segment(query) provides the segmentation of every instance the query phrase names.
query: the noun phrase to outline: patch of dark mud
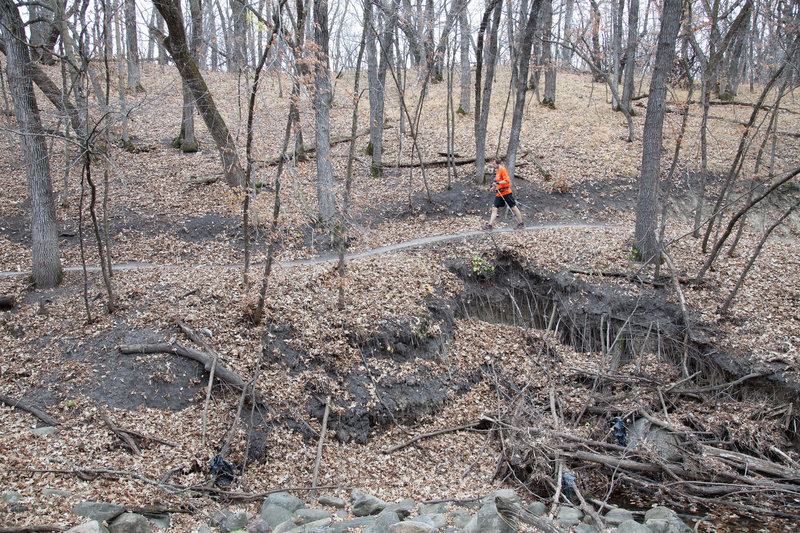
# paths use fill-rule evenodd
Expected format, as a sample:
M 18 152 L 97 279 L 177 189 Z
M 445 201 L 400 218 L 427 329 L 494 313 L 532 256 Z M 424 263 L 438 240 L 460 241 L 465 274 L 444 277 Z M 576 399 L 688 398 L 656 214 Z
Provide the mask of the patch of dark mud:
M 202 389 L 203 367 L 196 362 L 166 354 L 122 355 L 117 347 L 122 344 L 146 344 L 163 342 L 163 336 L 151 330 L 132 330 L 128 324 L 120 322 L 111 330 L 95 337 L 62 341 L 62 361 L 52 373 L 42 377 L 41 386 L 26 393 L 26 399 L 42 406 L 53 406 L 78 397 L 87 397 L 111 408 L 133 410 L 142 407 L 177 411 L 188 407 L 193 401 L 192 397 Z
M 669 294 L 666 290 L 650 286 L 638 286 L 636 292 L 620 284 L 608 283 L 591 284 L 568 272 L 547 274 L 525 266 L 513 251 L 501 250 L 492 265 L 493 270 L 484 270 L 479 278 L 468 264 L 453 262 L 447 266 L 467 283 L 467 290 L 460 295 L 458 304 L 461 315 L 493 323 L 501 323 L 557 332 L 560 341 L 580 352 L 610 353 L 617 359 L 616 364 L 624 364 L 643 351 L 656 351 L 667 357 L 679 358 L 684 352 L 687 329 L 679 306 L 667 302 Z
M 0 217 L 0 236 L 6 237 L 10 241 L 16 243 L 30 243 L 30 218 L 25 216 L 17 215 Z
M 735 387 L 725 387 L 730 393 L 743 396 L 751 392 L 772 398 L 775 402 L 800 406 L 800 384 L 787 378 L 781 365 L 754 361 L 747 354 L 727 352 L 718 340 L 723 337 L 713 326 L 701 323 L 689 310 L 691 326 L 687 327 L 684 316 L 679 306 L 670 302 L 671 290 L 663 286 L 639 283 L 634 286 L 616 283 L 587 281 L 569 272 L 545 273 L 530 267 L 511 250 L 501 250 L 495 259 L 494 268 L 478 278 L 467 263 L 454 262 L 449 265 L 450 269 L 465 281 L 467 288 L 458 298 L 458 307 L 461 315 L 495 323 L 502 323 L 556 332 L 559 341 L 580 352 L 591 352 L 610 355 L 609 371 L 613 373 L 618 367 L 634 360 L 643 352 L 656 353 L 662 360 L 675 365 L 685 365 L 690 373 L 698 373 L 694 380 L 697 385 L 712 387 L 746 378 Z M 800 428 L 795 427 L 787 433 L 800 449 Z
M 303 351 L 292 347 L 292 327 L 287 325 L 273 327 L 269 332 L 264 358 L 267 363 L 284 365 L 289 372 L 297 373 L 320 367 L 349 394 L 348 400 L 330 415 L 328 425 L 342 442 L 366 443 L 374 431 L 395 421 L 412 423 L 433 415 L 442 409 L 453 396 L 467 391 L 481 379 L 482 373 L 479 368 L 465 372 L 449 369 L 446 364 L 437 364 L 446 361 L 447 344 L 453 335 L 454 307 L 447 301 L 430 298 L 424 312 L 401 320 L 385 322 L 378 327 L 376 333 L 368 335 L 357 332 L 350 335 L 349 343 L 361 351 L 364 363 L 347 372 L 337 371 L 323 360 L 311 357 Z M 326 392 L 310 381 L 306 386 L 308 397 L 306 411 L 310 417 L 323 418 Z M 406 362 L 421 361 L 415 370 L 403 374 L 381 371 L 375 363 L 379 360 L 389 360 L 399 366 Z M 304 436 L 308 436 L 305 428 L 298 428 L 296 419 L 293 424 Z

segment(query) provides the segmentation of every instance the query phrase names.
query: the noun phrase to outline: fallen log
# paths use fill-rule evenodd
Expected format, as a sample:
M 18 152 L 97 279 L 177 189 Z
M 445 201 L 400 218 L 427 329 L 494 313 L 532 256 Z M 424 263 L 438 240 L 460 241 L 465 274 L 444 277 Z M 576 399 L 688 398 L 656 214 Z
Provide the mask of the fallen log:
M 342 135 L 340 136 L 334 136 L 330 138 L 330 147 L 340 143 L 349 141 L 354 137 L 350 135 Z M 267 159 L 262 164 L 257 166 L 256 168 L 261 168 L 276 165 L 282 156 L 278 156 Z M 315 152 L 317 146 L 313 145 L 303 145 L 303 153 L 307 155 L 307 154 Z M 370 132 L 370 128 L 365 128 L 356 132 L 355 138 L 368 134 Z
M 49 525 L 34 525 L 22 526 L 4 527 L 0 527 L 0 533 L 40 533 L 55 531 L 64 531 L 68 528 L 62 525 L 54 524 Z
M 115 425 L 106 412 L 102 407 L 98 407 L 98 412 L 106 425 L 131 451 L 135 455 L 141 455 L 140 449 L 130 436 Z
M 214 361 L 213 357 L 205 353 L 195 349 L 184 346 L 176 342 L 171 344 L 165 343 L 120 345 L 119 349 L 122 354 L 140 354 L 169 353 L 197 361 L 203 365 L 205 370 L 210 372 Z M 221 380 L 239 390 L 243 391 L 247 385 L 247 381 L 234 372 L 217 362 L 215 370 L 215 375 Z M 269 402 L 261 393 L 254 391 L 255 398 L 258 403 L 263 405 L 269 407 Z
M 644 463 L 627 459 L 623 459 L 612 456 L 582 451 L 576 451 L 574 452 L 566 452 L 565 455 L 580 460 L 602 464 L 614 468 L 620 468 L 631 471 L 648 472 L 657 473 L 662 471 L 662 467 L 658 465 L 649 463 Z
M 390 454 L 426 438 L 448 433 L 466 430 L 476 428 L 487 421 L 484 419 L 480 419 L 470 423 L 458 426 L 443 429 L 419 435 L 409 440 L 397 445 L 381 450 L 381 453 L 386 454 Z
M 38 418 L 46 424 L 50 426 L 57 426 L 61 423 L 42 410 L 23 401 L 24 400 L 15 399 L 0 393 L 0 402 L 1 402 L 13 408 L 27 412 Z
M 700 445 L 703 454 L 712 457 L 725 459 L 739 465 L 741 469 L 750 470 L 781 478 L 786 481 L 800 481 L 800 471 L 763 459 L 758 458 L 738 452 L 721 449 L 706 445 Z

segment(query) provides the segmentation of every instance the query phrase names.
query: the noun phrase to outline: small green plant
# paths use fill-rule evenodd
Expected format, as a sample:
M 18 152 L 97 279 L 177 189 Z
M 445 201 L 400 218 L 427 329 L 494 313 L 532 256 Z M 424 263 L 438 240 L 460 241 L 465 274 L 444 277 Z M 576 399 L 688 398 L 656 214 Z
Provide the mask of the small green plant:
M 71 408 L 75 407 L 76 403 L 75 401 L 71 400 L 67 400 L 64 405 L 65 405 L 66 408 Z
M 495 267 L 487 263 L 486 259 L 481 256 L 476 255 L 472 258 L 471 262 L 473 271 L 476 276 L 486 275 L 495 270 Z
M 636 246 L 632 246 L 628 253 L 625 255 L 625 259 L 632 262 L 641 260 L 641 253 Z

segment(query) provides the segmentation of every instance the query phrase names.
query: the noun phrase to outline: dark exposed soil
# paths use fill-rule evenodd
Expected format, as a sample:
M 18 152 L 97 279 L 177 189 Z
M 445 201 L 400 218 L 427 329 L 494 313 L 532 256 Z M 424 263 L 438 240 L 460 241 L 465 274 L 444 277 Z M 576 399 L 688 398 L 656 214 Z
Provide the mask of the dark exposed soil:
M 579 351 L 603 351 L 602 339 L 623 333 L 615 348 L 616 365 L 623 364 L 658 338 L 662 350 L 677 360 L 684 351 L 686 324 L 678 306 L 667 301 L 670 292 L 664 288 L 648 288 L 645 297 L 631 295 L 616 285 L 607 282 L 587 283 L 567 271 L 548 276 L 528 269 L 514 257 L 501 254 L 493 272 L 476 277 L 469 264 L 453 262 L 447 266 L 467 282 L 469 288 L 454 301 L 429 300 L 426 315 L 381 325 L 377 333 L 366 338 L 352 331 L 349 342 L 360 349 L 366 362 L 374 358 L 391 360 L 398 364 L 416 359 L 438 359 L 447 348 L 456 316 L 543 329 L 556 318 L 560 323 L 560 340 Z M 118 354 L 119 344 L 156 343 L 166 340 L 151 331 L 131 331 L 122 316 L 117 316 L 117 326 L 103 336 L 80 340 L 63 346 L 64 369 L 43 378 L 41 388 L 29 391 L 25 399 L 39 405 L 54 405 L 79 392 L 115 408 L 134 410 L 142 405 L 162 409 L 181 410 L 192 401 L 206 375 L 197 363 L 172 355 L 137 357 Z M 371 432 L 396 420 L 412 421 L 437 412 L 451 395 L 465 391 L 482 378 L 481 368 L 443 374 L 432 373 L 423 365 L 413 375 L 384 379 L 378 385 L 368 364 L 338 377 L 357 404 L 332 417 L 329 423 L 341 441 L 367 442 Z M 526 218 L 582 214 L 588 220 L 610 209 L 630 211 L 636 199 L 629 179 L 615 182 L 587 182 L 567 193 L 549 192 L 530 182 L 517 180 L 516 191 Z M 180 221 L 165 215 L 144 215 L 127 209 L 110 217 L 112 233 L 124 230 L 150 236 L 171 231 L 187 242 L 226 241 L 235 248 L 241 246 L 240 221 L 212 214 Z M 411 207 L 402 202 L 381 206 L 371 219 L 358 221 L 363 224 L 425 213 L 430 220 L 488 212 L 491 193 L 463 178 L 428 202 L 424 196 L 416 196 Z M 693 323 L 690 351 L 694 365 L 702 366 L 719 379 L 736 379 L 754 369 L 737 357 L 726 356 L 703 342 L 703 327 Z M 273 327 L 271 345 L 265 345 L 264 360 L 279 359 L 289 373 L 325 364 L 291 347 L 292 327 L 287 325 Z M 16 241 L 29 239 L 29 227 L 20 217 L 6 217 L 0 226 L 0 231 Z M 777 385 L 790 399 L 798 390 L 796 384 L 783 382 L 777 369 L 764 369 L 763 384 Z M 69 361 L 90 362 L 95 379 L 79 382 L 71 378 Z M 325 397 L 310 388 L 306 411 L 311 417 L 322 418 Z M 431 339 L 420 334 L 419 320 L 438 324 L 441 335 Z M 307 424 L 288 414 L 282 420 L 308 437 L 314 436 Z M 317 252 L 326 252 L 325 239 L 317 239 Z M 374 386 L 381 402 L 370 406 Z M 69 234 L 62 244 L 76 242 L 77 238 Z M 685 184 L 680 187 L 684 201 L 687 190 Z

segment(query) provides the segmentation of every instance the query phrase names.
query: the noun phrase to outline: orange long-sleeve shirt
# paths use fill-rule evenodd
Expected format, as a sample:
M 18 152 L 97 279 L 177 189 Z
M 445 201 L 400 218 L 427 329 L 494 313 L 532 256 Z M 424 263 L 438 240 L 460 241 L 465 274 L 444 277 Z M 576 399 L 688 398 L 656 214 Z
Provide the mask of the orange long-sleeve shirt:
M 494 182 L 497 190 L 497 197 L 504 196 L 511 193 L 510 182 L 510 178 L 507 170 L 504 166 L 500 165 L 497 170 Z

